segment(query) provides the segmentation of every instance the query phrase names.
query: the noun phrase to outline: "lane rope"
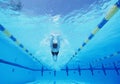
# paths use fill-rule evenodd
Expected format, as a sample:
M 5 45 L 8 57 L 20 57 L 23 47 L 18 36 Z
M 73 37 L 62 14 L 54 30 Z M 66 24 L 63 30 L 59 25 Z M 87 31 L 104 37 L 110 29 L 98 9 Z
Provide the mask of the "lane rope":
M 27 49 L 23 46 L 24 45 L 20 43 L 9 31 L 0 24 L 0 31 L 2 32 L 9 38 L 17 45 L 24 51 L 29 55 L 35 60 L 41 64 L 42 65 L 43 65 L 37 58 L 36 59 L 34 55 L 33 57 L 33 54 Z
M 72 55 L 71 59 L 66 63 L 68 64 L 78 53 L 79 52 L 84 48 L 82 47 L 86 47 L 85 46 L 97 33 L 100 29 L 102 29 L 105 24 L 115 15 L 120 8 L 120 0 L 118 0 L 113 6 L 107 13 L 106 15 L 102 20 L 96 27 L 92 32 L 83 43 L 77 50 L 74 55 Z
M 93 61 L 92 62 L 92 63 L 97 62 L 99 62 L 110 58 L 116 56 L 120 54 L 120 51 L 116 51 L 118 52 L 114 52 L 114 53 L 107 56 L 102 57 Z

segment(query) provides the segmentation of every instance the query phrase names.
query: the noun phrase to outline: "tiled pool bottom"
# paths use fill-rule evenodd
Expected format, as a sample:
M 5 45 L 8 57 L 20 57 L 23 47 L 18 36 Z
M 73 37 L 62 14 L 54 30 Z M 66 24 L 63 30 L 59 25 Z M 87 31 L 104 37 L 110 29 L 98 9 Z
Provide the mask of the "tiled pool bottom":
M 60 80 L 62 81 L 58 80 L 58 81 L 47 80 L 41 81 L 43 80 L 38 80 L 34 82 L 26 83 L 27 84 L 92 84 L 90 83 L 81 82 L 75 81 L 74 80 L 72 81 L 73 80 L 68 81 Z

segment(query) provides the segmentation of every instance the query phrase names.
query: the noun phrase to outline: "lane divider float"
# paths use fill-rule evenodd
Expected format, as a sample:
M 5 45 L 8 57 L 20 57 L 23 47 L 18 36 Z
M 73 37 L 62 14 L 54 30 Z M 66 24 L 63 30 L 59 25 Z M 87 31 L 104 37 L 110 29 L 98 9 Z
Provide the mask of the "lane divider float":
M 102 60 L 108 59 L 112 57 L 116 56 L 120 54 L 120 51 L 118 51 L 110 55 L 102 57 L 93 61 L 92 62 L 92 63 L 97 62 L 104 61 Z
M 102 29 L 105 24 L 115 15 L 120 8 L 120 0 L 118 0 L 113 6 L 107 13 L 106 15 L 102 20 L 92 32 L 83 43 L 77 50 L 74 55 L 72 55 L 71 59 L 67 62 L 69 63 L 78 53 L 79 52 L 84 48 L 82 47 L 86 47 L 85 46 L 97 33 L 100 29 Z
M 35 60 L 41 64 L 41 63 L 38 59 L 33 56 L 34 55 L 27 50 L 29 49 L 27 49 L 23 46 L 24 45 L 20 43 L 11 33 L 0 24 L 0 31 L 1 31 L 9 38 L 17 45 L 24 51 L 29 55 Z

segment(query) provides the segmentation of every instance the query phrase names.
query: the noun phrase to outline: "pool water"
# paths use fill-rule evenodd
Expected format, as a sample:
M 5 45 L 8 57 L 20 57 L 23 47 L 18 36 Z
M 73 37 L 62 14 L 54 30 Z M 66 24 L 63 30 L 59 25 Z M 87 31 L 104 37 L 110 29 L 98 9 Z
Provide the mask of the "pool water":
M 0 84 L 119 84 L 120 76 L 120 25 L 120 0 L 72 0 L 14 0 L 0 0 L 0 70 Z M 57 57 L 57 61 L 54 61 L 51 53 L 50 40 L 52 34 L 60 36 L 60 46 L 59 53 Z

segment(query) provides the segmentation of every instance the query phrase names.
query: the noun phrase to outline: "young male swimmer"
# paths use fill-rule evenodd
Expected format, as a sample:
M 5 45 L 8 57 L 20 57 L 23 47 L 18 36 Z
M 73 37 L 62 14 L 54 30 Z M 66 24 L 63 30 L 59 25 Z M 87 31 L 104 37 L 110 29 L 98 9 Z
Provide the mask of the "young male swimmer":
M 57 57 L 59 53 L 60 45 L 60 36 L 58 35 L 51 35 L 50 45 L 51 49 L 51 53 L 53 57 L 53 60 L 56 61 L 57 61 Z

